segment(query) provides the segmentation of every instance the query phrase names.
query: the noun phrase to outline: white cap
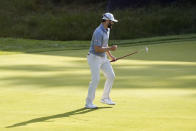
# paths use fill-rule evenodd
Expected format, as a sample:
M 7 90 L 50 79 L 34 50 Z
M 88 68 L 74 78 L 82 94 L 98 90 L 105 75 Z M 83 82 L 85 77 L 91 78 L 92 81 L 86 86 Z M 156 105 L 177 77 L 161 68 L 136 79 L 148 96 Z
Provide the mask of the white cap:
M 115 19 L 113 15 L 114 14 L 109 13 L 105 13 L 102 18 L 102 19 L 106 20 L 110 20 L 114 22 L 118 22 L 119 21 Z

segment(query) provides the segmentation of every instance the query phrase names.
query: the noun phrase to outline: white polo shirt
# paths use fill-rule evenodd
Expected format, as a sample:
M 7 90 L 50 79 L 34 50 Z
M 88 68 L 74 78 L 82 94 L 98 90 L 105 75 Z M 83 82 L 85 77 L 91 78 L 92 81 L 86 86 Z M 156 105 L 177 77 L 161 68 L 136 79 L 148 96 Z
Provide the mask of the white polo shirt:
M 108 47 L 108 43 L 109 39 L 110 30 L 109 28 L 107 29 L 104 28 L 103 24 L 99 24 L 101 25 L 97 27 L 94 32 L 92 38 L 90 47 L 89 52 L 95 55 L 99 56 L 104 57 L 106 56 L 105 52 L 101 53 L 95 52 L 94 46 L 96 45 L 97 46 L 104 47 Z

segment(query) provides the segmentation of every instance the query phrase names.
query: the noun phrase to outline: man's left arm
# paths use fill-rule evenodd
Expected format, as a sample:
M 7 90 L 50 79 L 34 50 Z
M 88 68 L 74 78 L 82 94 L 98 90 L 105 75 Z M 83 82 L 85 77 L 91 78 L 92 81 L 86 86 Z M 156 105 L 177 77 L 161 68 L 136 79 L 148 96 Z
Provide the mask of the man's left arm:
M 108 57 L 112 60 L 116 60 L 116 57 L 112 55 L 110 51 L 107 51 L 106 53 Z

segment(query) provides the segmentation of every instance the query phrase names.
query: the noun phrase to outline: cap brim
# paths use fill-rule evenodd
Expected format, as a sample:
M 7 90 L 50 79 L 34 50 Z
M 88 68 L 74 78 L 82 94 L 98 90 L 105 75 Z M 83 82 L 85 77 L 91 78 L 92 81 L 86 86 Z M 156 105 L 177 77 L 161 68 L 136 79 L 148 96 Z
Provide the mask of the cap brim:
M 118 22 L 118 20 L 114 19 L 115 20 L 111 20 L 114 22 Z
M 101 18 L 105 20 L 111 20 L 105 17 Z M 110 21 L 117 22 L 119 21 L 115 19 L 114 19 Z

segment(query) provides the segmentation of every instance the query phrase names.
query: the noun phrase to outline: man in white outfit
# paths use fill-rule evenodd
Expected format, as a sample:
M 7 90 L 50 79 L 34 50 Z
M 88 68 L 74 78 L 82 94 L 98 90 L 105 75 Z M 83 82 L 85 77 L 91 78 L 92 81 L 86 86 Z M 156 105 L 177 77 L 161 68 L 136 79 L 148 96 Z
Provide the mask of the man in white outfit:
M 114 18 L 113 14 L 109 13 L 105 13 L 102 18 L 102 22 L 101 23 L 95 30 L 92 37 L 91 44 L 89 51 L 89 53 L 87 57 L 91 72 L 91 81 L 89 85 L 88 94 L 86 99 L 86 103 L 85 107 L 88 108 L 97 108 L 97 106 L 93 104 L 93 101 L 95 97 L 95 92 L 99 82 L 100 78 L 100 71 L 101 69 L 104 74 L 104 75 L 106 78 L 106 82 L 105 82 L 103 95 L 101 101 L 102 103 L 111 105 L 115 105 L 115 103 L 111 100 L 109 96 L 111 88 L 112 88 L 113 82 L 115 78 L 115 75 L 112 67 L 109 60 L 108 61 L 107 56 L 111 58 L 111 60 L 115 60 L 116 58 L 113 56 L 112 55 L 110 51 L 114 51 L 117 49 L 117 45 L 113 45 L 110 47 L 109 48 L 108 43 L 110 31 L 114 22 L 118 22 L 118 20 L 114 19 Z

